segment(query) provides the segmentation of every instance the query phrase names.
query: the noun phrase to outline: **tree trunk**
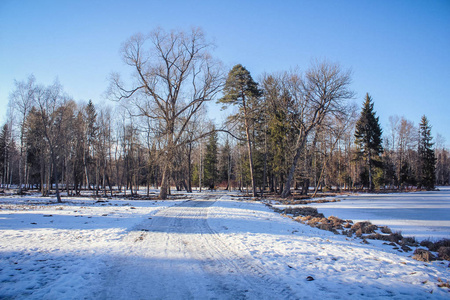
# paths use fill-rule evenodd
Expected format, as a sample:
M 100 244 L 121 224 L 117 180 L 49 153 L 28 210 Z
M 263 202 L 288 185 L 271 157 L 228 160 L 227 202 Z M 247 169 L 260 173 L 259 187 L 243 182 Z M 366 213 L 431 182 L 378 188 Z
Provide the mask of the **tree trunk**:
M 227 179 L 227 190 L 230 191 L 231 191 L 231 154 L 229 151 L 228 156 L 228 162 Z
M 244 106 L 244 116 L 246 132 L 247 142 L 247 146 L 249 155 L 250 171 L 251 180 L 252 188 L 252 193 L 253 197 L 256 197 L 257 196 L 256 192 L 256 188 L 255 184 L 253 168 L 253 161 L 252 152 L 251 141 L 250 136 L 249 127 L 246 108 L 245 103 L 245 101 L 243 101 L 244 103 L 243 108 Z
M 41 162 L 41 166 L 40 170 L 41 172 L 40 176 L 41 182 L 41 195 L 44 196 L 45 196 L 45 159 L 44 154 L 41 154 L 41 158 L 40 156 Z
M 85 173 L 85 177 L 87 189 L 90 189 L 90 185 L 88 171 L 86 155 L 86 151 L 84 149 L 83 161 Z
M 289 171 L 287 178 L 285 182 L 285 186 L 282 193 L 281 192 L 281 197 L 284 198 L 288 197 L 291 193 L 290 191 L 292 182 L 294 177 L 295 171 L 298 161 L 305 146 L 306 142 L 307 133 L 300 133 L 299 137 L 296 144 L 296 150 L 294 158 L 290 168 Z
M 53 172 L 54 176 L 56 193 L 57 201 L 58 203 L 62 203 L 59 189 L 58 180 L 59 182 L 58 175 L 58 174 L 56 166 L 56 155 L 55 155 L 53 150 L 51 150 L 51 156 L 53 167 Z
M 188 178 L 187 183 L 188 181 L 187 187 L 187 191 L 188 193 L 192 193 L 192 188 L 191 175 L 192 171 L 191 157 L 192 147 L 192 143 L 189 143 L 188 160 Z
M 371 151 L 369 148 L 368 155 L 368 160 L 369 182 L 369 190 L 371 191 L 373 190 L 372 173 L 371 155 Z
M 22 124 L 21 129 L 21 138 L 20 136 L 21 143 L 20 147 L 19 166 L 19 189 L 18 193 L 21 194 L 22 194 L 22 190 L 23 180 L 24 174 L 23 173 L 24 171 L 22 167 L 23 163 L 23 159 L 24 153 L 23 149 L 24 147 L 24 124 Z
M 264 163 L 263 178 L 262 187 L 261 196 L 263 196 L 264 191 L 266 187 L 267 167 L 267 134 L 265 129 L 264 138 Z
M 162 178 L 162 180 L 160 190 L 160 199 L 162 200 L 166 200 L 169 193 L 169 188 L 170 169 L 170 165 L 169 167 L 170 162 L 167 158 L 164 164 Z

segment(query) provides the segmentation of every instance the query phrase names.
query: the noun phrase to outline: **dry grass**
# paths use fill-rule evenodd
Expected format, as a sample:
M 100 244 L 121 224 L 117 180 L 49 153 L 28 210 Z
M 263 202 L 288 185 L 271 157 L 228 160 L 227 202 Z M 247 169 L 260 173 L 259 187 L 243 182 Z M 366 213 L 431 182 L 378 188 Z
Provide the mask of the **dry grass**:
M 438 278 L 438 283 L 439 281 L 438 287 L 443 288 L 450 288 L 450 284 L 448 280 L 445 283 L 442 279 Z

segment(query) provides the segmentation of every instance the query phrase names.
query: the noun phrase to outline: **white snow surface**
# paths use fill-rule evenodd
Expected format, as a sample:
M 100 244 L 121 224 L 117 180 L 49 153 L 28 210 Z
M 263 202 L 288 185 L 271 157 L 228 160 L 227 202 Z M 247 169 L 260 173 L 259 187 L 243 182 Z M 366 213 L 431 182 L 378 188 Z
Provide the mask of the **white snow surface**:
M 410 253 L 400 253 L 379 241 L 362 244 L 360 239 L 354 239 L 309 227 L 274 212 L 262 203 L 243 200 L 226 193 L 213 193 L 193 194 L 189 200 L 150 201 L 126 200 L 111 200 L 104 202 L 86 199 L 65 199 L 64 204 L 57 204 L 54 199 L 35 197 L 0 197 L 0 299 L 387 299 L 450 299 L 449 288 L 438 288 L 438 279 L 445 281 L 450 280 L 449 262 L 424 263 L 413 260 Z

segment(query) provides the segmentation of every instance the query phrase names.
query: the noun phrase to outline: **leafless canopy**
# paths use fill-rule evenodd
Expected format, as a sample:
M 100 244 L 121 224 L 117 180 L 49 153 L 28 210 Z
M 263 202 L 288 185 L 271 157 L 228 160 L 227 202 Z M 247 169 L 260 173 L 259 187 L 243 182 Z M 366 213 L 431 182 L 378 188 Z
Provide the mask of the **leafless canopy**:
M 122 53 L 124 62 L 132 68 L 133 80 L 132 85 L 125 85 L 118 74 L 113 74 L 109 93 L 114 100 L 124 100 L 131 115 L 146 117 L 154 121 L 160 132 L 161 138 L 165 146 L 166 160 L 171 161 L 171 157 L 180 141 L 188 125 L 204 103 L 213 99 L 220 90 L 223 83 L 223 76 L 220 63 L 214 60 L 208 52 L 212 47 L 211 43 L 207 42 L 202 31 L 194 28 L 190 32 L 176 31 L 168 32 L 158 29 L 145 36 L 141 34 L 134 35 L 123 44 Z
M 113 75 L 110 90 L 111 97 L 116 100 L 127 99 L 127 108 L 133 116 L 143 116 L 161 121 L 165 126 L 165 135 L 174 134 L 174 144 L 178 141 L 192 117 L 199 109 L 205 101 L 212 100 L 219 91 L 223 82 L 223 76 L 219 63 L 213 59 L 207 51 L 213 46 L 206 41 L 203 32 L 199 29 L 194 29 L 190 32 L 174 31 L 167 33 L 161 29 L 157 29 L 146 36 L 139 34 L 133 36 L 124 44 L 121 52 L 125 63 L 133 68 L 133 82 L 130 86 L 125 85 L 117 74 Z
M 321 125 L 326 117 L 331 114 L 338 116 L 345 113 L 345 100 L 352 98 L 354 94 L 349 88 L 351 81 L 351 71 L 343 71 L 339 65 L 325 61 L 323 62 L 315 62 L 304 74 L 292 73 L 287 73 L 283 75 L 283 81 L 285 82 L 286 88 L 292 100 L 290 109 L 287 113 L 291 118 L 293 124 L 297 129 L 297 137 L 294 151 L 295 153 L 282 196 L 285 197 L 290 194 L 290 188 L 299 157 L 305 146 L 309 134 L 316 128 Z

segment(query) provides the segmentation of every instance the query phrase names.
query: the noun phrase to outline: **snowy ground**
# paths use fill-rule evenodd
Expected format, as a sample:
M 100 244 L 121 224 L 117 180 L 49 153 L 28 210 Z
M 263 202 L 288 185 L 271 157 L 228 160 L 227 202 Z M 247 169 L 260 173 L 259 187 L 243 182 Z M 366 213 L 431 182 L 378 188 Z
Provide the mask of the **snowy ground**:
M 48 198 L 0 198 L 0 299 L 151 299 L 158 298 L 181 299 L 358 299 L 446 299 L 450 297 L 449 289 L 438 287 L 438 279 L 445 281 L 450 280 L 450 269 L 447 262 L 422 263 L 410 258 L 411 254 L 399 253 L 378 241 L 365 245 L 358 239 L 351 239 L 295 222 L 274 212 L 261 203 L 243 201 L 224 193 L 194 194 L 190 201 L 146 201 L 110 200 L 105 203 L 84 199 L 71 199 L 63 204 L 50 203 Z

